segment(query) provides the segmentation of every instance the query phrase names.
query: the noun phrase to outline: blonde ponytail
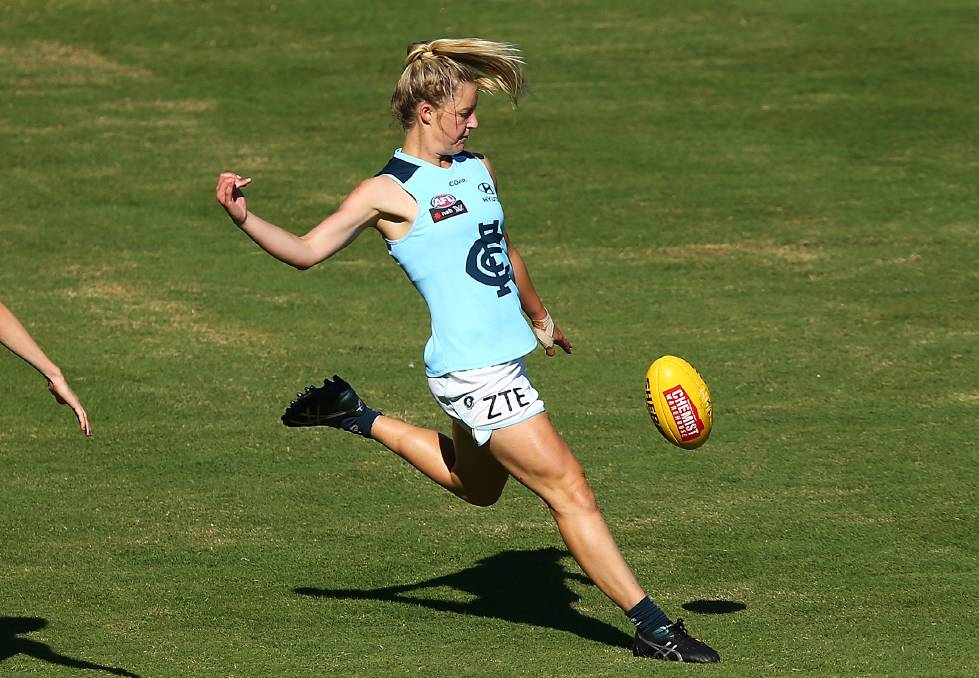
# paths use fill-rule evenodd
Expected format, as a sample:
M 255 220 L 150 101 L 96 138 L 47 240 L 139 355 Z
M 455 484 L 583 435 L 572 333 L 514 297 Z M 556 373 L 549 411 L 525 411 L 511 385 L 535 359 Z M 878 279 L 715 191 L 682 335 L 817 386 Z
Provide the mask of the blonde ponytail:
M 438 39 L 426 42 L 416 42 L 409 46 L 404 62 L 404 69 L 391 100 L 391 111 L 405 129 L 411 127 L 416 106 L 423 101 L 439 106 L 450 100 L 457 85 L 462 82 L 473 82 L 479 90 L 490 93 L 501 92 L 507 95 L 514 105 L 525 90 L 524 62 L 518 49 L 512 45 L 471 38 L 467 39 Z

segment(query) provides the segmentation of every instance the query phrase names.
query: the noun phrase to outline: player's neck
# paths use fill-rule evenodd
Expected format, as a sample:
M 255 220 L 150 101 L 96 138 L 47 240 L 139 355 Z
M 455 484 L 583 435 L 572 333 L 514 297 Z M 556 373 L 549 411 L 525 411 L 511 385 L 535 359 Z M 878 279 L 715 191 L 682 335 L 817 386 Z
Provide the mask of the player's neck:
M 409 130 L 402 146 L 402 151 L 407 154 L 425 161 L 441 168 L 446 168 L 452 166 L 452 155 L 442 155 L 430 145 L 425 143 L 425 141 L 420 134 L 412 134 L 413 130 Z

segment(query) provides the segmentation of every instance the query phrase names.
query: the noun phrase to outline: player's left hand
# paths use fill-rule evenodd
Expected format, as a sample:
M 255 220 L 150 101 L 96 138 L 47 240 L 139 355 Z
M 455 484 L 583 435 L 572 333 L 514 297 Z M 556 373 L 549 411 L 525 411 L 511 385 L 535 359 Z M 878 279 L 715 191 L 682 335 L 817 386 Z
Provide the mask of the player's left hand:
M 80 401 L 63 376 L 59 376 L 49 382 L 48 388 L 59 404 L 64 404 L 71 408 L 74 412 L 78 421 L 81 431 L 88 437 L 92 437 L 92 431 L 87 414 Z
M 544 318 L 539 320 L 531 320 L 531 325 L 540 345 L 544 348 L 546 355 L 552 357 L 556 355 L 555 345 L 560 346 L 566 354 L 572 354 L 572 344 L 565 336 L 558 326 L 554 323 L 548 311 Z
M 553 332 L 553 343 L 561 348 L 567 354 L 572 354 L 572 344 L 568 338 L 563 333 L 559 327 L 555 324 Z M 552 357 L 557 354 L 552 345 L 549 350 L 545 349 L 547 355 Z

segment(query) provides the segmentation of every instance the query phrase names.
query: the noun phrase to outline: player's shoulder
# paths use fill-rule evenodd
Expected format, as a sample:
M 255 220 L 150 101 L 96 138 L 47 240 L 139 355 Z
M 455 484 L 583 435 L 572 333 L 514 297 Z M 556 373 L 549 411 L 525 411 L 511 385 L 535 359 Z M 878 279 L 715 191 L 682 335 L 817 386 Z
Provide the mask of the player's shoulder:
M 340 209 L 358 214 L 369 215 L 368 225 L 377 226 L 376 218 L 381 215 L 402 215 L 410 221 L 410 216 L 416 211 L 412 197 L 389 175 L 378 175 L 363 180 L 349 193 Z
M 453 157 L 455 162 L 464 164 L 468 162 L 477 162 L 484 166 L 494 180 L 495 183 L 495 176 L 492 165 L 489 160 L 484 154 L 473 151 L 463 151 Z
M 407 182 L 421 166 L 395 155 L 390 158 L 385 165 L 375 176 L 375 178 L 386 176 L 393 177 L 402 183 Z
M 463 151 L 452 157 L 457 164 L 464 164 L 472 162 L 478 162 L 488 167 L 490 166 L 489 161 L 484 154 L 472 151 Z
M 496 174 L 490 161 L 484 154 L 475 152 L 465 151 L 457 156 L 455 157 L 465 156 L 467 160 L 480 162 L 485 168 L 492 179 L 494 184 L 496 183 Z
M 386 173 L 376 175 L 363 180 L 356 186 L 353 192 L 368 195 L 386 194 L 395 191 L 403 192 L 398 183 L 392 180 L 393 175 Z
M 367 208 L 379 211 L 386 211 L 392 200 L 396 200 L 404 194 L 404 190 L 400 186 L 390 175 L 380 174 L 363 180 L 351 191 L 346 200 L 351 205 L 360 205 Z

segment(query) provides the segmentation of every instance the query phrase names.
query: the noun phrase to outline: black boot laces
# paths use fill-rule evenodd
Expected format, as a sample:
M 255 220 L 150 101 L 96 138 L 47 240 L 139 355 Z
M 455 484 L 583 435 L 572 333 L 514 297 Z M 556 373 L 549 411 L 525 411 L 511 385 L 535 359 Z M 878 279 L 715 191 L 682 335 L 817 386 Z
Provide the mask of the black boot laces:
M 294 405 L 299 402 L 302 398 L 316 387 L 312 385 L 307 385 L 303 391 L 298 393 L 296 398 L 290 402 L 290 406 Z
M 688 633 L 685 628 L 684 621 L 682 618 L 678 618 L 675 622 L 667 627 L 675 634 L 679 636 L 684 636 L 698 641 L 699 642 L 704 642 Z

